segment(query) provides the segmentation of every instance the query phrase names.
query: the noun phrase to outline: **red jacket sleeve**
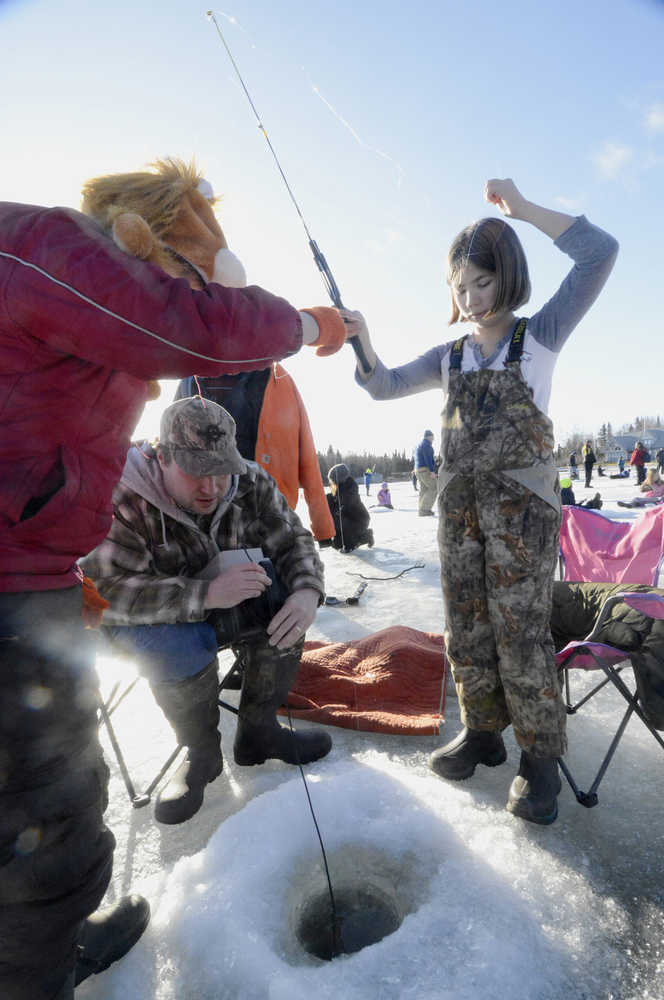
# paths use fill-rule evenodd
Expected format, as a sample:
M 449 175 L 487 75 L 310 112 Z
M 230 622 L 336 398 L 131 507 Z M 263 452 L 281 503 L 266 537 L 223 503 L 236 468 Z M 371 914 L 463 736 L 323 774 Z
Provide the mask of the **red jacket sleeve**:
M 0 203 L 0 332 L 23 333 L 47 343 L 52 349 L 144 379 L 182 377 L 195 371 L 203 375 L 259 369 L 300 350 L 302 331 L 299 313 L 284 300 L 254 286 L 235 290 L 212 283 L 203 291 L 193 291 L 184 279 L 173 279 L 159 268 L 122 253 L 89 218 L 71 210 Z

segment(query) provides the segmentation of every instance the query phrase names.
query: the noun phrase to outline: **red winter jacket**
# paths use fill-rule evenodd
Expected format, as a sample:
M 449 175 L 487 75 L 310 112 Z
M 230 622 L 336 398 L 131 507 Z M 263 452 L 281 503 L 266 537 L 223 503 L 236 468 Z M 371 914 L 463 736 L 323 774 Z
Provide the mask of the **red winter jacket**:
M 112 490 L 121 475 L 131 434 L 144 406 L 149 379 L 183 377 L 194 372 L 210 375 L 263 368 L 301 348 L 302 330 L 299 314 L 288 303 L 256 287 L 226 288 L 214 283 L 194 292 L 186 280 L 170 278 L 163 270 L 123 253 L 86 217 L 65 208 L 48 209 L 0 202 L 0 592 L 47 590 L 71 586 L 76 582 L 75 561 L 102 541 L 110 527 Z

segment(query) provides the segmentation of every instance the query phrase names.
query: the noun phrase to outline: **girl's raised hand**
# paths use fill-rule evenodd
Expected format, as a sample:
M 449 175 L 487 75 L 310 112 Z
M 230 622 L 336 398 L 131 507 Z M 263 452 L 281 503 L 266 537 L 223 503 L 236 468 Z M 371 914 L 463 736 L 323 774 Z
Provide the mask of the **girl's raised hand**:
M 525 210 L 528 203 L 519 191 L 510 177 L 505 179 L 491 179 L 486 182 L 485 189 L 485 199 L 490 203 L 496 205 L 502 214 L 510 218 L 521 219 L 525 217 Z

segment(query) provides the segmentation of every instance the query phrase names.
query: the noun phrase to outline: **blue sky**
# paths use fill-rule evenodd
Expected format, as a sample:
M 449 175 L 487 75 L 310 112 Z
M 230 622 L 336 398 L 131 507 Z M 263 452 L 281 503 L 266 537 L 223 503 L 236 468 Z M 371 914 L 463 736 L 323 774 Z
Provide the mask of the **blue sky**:
M 561 0 L 555 5 L 485 0 L 338 3 L 233 0 L 214 9 L 311 230 L 332 267 L 346 304 L 365 312 L 378 352 L 388 364 L 398 364 L 447 339 L 448 295 L 443 276 L 446 248 L 463 225 L 492 211 L 481 199 L 485 179 L 511 175 L 527 198 L 586 216 L 617 236 L 622 246 L 618 264 L 601 298 L 567 344 L 556 369 L 550 410 L 559 438 L 574 428 L 594 432 L 607 419 L 619 424 L 642 412 L 663 413 L 662 255 L 664 151 L 664 4 L 653 0 Z M 310 257 L 306 237 L 204 5 L 178 0 L 147 5 L 122 0 L 102 6 L 77 1 L 0 0 L 0 66 L 3 199 L 78 207 L 82 181 L 101 173 L 140 168 L 159 155 L 195 156 L 223 201 L 219 215 L 230 245 L 244 262 L 250 279 L 302 306 L 327 303 L 323 283 Z M 319 448 L 410 449 L 426 426 L 437 430 L 442 398 L 435 392 L 393 403 L 373 403 L 353 382 L 353 355 L 348 347 L 332 359 L 317 359 L 309 349 L 287 363 L 305 400 Z M 529 259 L 533 288 L 530 313 L 550 297 L 567 270 L 567 261 L 542 234 L 516 222 Z M 150 407 L 139 429 L 154 433 L 161 403 Z

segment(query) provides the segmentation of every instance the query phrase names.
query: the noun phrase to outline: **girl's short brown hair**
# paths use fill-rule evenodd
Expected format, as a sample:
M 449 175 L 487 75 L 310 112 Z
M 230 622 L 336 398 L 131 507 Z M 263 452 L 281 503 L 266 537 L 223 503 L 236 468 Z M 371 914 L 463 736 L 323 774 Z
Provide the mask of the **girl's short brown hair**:
M 489 217 L 472 224 L 460 232 L 451 245 L 447 260 L 447 282 L 451 286 L 463 268 L 470 263 L 497 276 L 497 294 L 495 303 L 489 315 L 495 315 L 502 311 L 513 311 L 528 301 L 531 294 L 531 286 L 525 253 L 516 233 L 504 220 Z M 449 325 L 455 324 L 460 318 L 460 311 L 453 295 Z

